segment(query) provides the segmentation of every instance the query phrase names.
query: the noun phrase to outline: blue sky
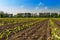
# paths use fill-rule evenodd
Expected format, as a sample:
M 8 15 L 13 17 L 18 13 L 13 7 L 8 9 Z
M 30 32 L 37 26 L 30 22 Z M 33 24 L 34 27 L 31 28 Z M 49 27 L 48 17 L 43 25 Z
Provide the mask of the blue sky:
M 59 12 L 60 10 L 60 0 L 0 0 L 0 11 L 2 11 L 12 13 L 17 14 L 15 13 L 22 12 Z

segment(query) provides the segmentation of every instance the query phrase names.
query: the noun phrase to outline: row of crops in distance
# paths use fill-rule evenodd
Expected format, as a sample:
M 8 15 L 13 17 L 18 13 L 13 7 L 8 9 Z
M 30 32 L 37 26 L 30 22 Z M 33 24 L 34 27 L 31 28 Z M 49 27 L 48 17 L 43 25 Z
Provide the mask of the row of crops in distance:
M 58 32 L 60 29 L 59 30 L 57 24 L 54 23 L 54 19 L 55 20 L 59 21 L 59 18 L 51 18 L 53 19 L 49 19 L 49 24 L 51 28 L 51 40 L 60 40 L 60 35 L 59 37 Z

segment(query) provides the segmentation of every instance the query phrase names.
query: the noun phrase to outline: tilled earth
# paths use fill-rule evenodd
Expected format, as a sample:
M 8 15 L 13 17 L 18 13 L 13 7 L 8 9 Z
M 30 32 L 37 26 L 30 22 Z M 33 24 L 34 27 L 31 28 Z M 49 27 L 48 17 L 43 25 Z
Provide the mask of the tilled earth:
M 49 20 L 46 20 L 42 21 L 41 23 L 41 21 L 34 24 L 28 28 L 23 29 L 17 32 L 15 33 L 17 34 L 13 34 L 9 35 L 8 40 L 51 40 L 52 35 L 51 32 L 51 28 L 49 24 Z M 7 24 L 1 27 L 0 28 L 0 33 L 3 29 L 7 29 L 11 28 L 12 29 L 17 26 L 22 26 L 22 24 L 27 24 L 25 23 L 30 24 L 31 22 L 35 22 L 36 20 L 35 21 L 27 22 L 18 23 L 12 24 L 7 25 Z M 56 26 L 57 30 L 57 35 L 60 36 L 60 22 L 56 20 L 52 20 Z M 3 38 L 3 39 L 0 40 L 7 40 Z M 54 38 L 53 40 L 55 40 Z M 7 28 L 7 26 L 8 26 L 8 27 Z
M 20 31 L 13 35 L 9 37 L 9 40 L 50 40 L 50 35 L 51 37 L 50 33 L 50 31 L 51 33 L 50 28 L 48 24 L 48 20 L 43 20 L 45 21 L 39 22 L 36 24 L 35 24 L 31 27 L 27 29 Z
M 56 26 L 57 30 L 57 35 L 60 36 L 60 21 L 54 20 L 53 21 Z

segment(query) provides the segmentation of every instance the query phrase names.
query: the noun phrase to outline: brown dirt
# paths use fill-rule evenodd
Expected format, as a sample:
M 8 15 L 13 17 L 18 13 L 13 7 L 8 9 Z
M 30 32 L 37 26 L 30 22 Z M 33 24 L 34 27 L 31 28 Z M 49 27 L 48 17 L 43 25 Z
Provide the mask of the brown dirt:
M 31 27 L 27 29 L 17 32 L 16 34 L 9 37 L 9 40 L 50 40 L 50 28 L 48 24 L 48 20 L 43 20 L 45 21 L 39 22 L 35 24 Z
M 60 21 L 56 20 L 53 20 L 54 24 L 56 25 L 57 31 L 57 35 L 60 36 Z

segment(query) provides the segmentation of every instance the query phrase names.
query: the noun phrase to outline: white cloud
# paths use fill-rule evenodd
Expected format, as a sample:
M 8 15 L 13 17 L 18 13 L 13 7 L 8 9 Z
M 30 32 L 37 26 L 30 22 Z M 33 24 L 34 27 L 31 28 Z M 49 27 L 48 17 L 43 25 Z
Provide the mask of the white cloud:
M 20 12 L 23 13 L 30 11 L 29 10 L 25 8 L 24 9 L 24 5 L 19 6 L 21 7 L 12 7 L 4 6 L 0 6 L 0 11 L 3 11 L 9 13 L 13 13 L 14 15 Z
M 43 12 L 54 12 L 54 10 L 52 10 L 47 6 L 45 6 L 45 4 L 41 2 L 34 8 L 34 12 L 38 12 L 36 13 Z
M 48 7 L 46 6 L 43 8 L 46 10 L 48 10 Z
M 35 8 L 35 10 L 37 10 L 44 5 L 43 4 L 41 1 Z
M 40 6 L 45 5 L 41 2 L 37 5 Z
M 20 12 L 22 13 L 29 12 L 33 13 L 46 12 L 55 12 L 55 10 L 48 9 L 50 8 L 48 6 L 44 6 L 45 4 L 41 2 L 38 4 L 37 5 L 34 9 L 28 9 L 24 7 L 26 6 L 22 5 L 19 7 L 11 7 L 0 5 L 0 11 L 8 12 L 9 13 L 13 13 L 14 15 Z M 57 11 L 56 10 L 56 12 L 57 12 Z
M 36 7 L 35 7 L 33 12 L 39 13 L 40 12 L 60 12 L 55 9 L 52 9 L 47 6 L 45 6 L 45 4 L 41 2 L 39 4 L 38 3 Z

